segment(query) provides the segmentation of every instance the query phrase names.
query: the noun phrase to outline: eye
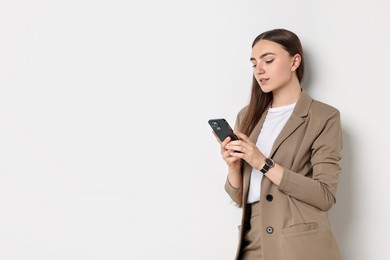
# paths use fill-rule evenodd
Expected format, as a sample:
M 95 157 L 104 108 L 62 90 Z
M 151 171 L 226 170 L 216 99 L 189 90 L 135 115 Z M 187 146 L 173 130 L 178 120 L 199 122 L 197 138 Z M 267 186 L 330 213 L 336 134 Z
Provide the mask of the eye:
M 265 62 L 266 64 L 270 64 L 275 60 L 273 59 L 269 60 L 266 60 Z
M 256 64 L 253 64 L 252 67 L 255 68 L 256 68 Z

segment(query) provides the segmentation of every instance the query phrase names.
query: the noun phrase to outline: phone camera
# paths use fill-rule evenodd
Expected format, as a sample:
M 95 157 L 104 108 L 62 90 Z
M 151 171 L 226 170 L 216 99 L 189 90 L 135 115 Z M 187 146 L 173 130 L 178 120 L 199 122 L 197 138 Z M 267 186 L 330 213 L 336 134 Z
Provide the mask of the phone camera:
M 215 130 L 220 130 L 221 129 L 218 123 L 213 121 L 212 123 L 211 121 L 211 127 Z

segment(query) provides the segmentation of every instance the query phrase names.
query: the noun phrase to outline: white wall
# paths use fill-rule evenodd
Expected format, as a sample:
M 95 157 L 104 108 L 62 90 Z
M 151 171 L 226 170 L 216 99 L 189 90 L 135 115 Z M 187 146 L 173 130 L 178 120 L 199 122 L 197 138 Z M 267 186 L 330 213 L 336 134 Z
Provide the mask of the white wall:
M 343 173 L 340 181 L 337 205 L 329 212 L 344 258 L 348 260 L 389 259 L 389 245 L 388 166 L 389 129 L 388 102 L 390 46 L 388 3 L 384 0 L 358 1 L 257 1 L 209 0 L 187 1 L 63 0 L 9 1 L 1 0 L 0 8 L 0 259 L 68 259 L 171 259 L 232 259 L 235 251 L 240 212 L 231 203 L 223 188 L 226 167 L 219 154 L 219 149 L 207 123 L 208 118 L 224 117 L 233 124 L 237 112 L 248 100 L 251 79 L 250 46 L 254 37 L 264 30 L 281 27 L 295 31 L 300 37 L 307 55 L 307 75 L 304 85 L 312 96 L 339 108 L 342 114 L 344 137 Z

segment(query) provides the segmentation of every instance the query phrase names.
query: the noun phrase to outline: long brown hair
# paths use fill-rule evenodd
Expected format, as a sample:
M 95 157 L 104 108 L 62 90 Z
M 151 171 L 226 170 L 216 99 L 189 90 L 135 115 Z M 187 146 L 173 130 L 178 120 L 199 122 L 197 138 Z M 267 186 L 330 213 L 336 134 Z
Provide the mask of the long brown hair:
M 260 119 L 265 110 L 269 107 L 273 99 L 272 92 L 264 93 L 253 75 L 252 84 L 252 89 L 251 93 L 250 100 L 248 107 L 240 127 L 240 131 L 247 135 L 251 133 L 256 125 Z M 296 34 L 288 30 L 284 29 L 274 29 L 262 33 L 256 37 L 252 44 L 252 48 L 258 41 L 262 40 L 266 40 L 274 42 L 279 44 L 292 56 L 298 53 L 301 57 L 301 61 L 299 66 L 295 72 L 300 83 L 302 81 L 304 74 L 304 59 L 302 46 L 300 41 Z

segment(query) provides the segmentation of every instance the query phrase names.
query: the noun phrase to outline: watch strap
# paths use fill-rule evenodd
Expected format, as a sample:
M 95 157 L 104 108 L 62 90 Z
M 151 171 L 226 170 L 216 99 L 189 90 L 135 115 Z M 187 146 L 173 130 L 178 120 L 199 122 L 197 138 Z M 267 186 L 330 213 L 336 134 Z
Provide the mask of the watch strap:
M 259 170 L 264 174 L 268 172 L 268 170 L 274 166 L 274 161 L 272 159 L 268 158 L 266 158 L 265 163 L 262 169 Z
M 267 172 L 268 172 L 268 171 L 270 167 L 266 164 L 265 164 L 262 169 L 259 170 L 264 174 Z

